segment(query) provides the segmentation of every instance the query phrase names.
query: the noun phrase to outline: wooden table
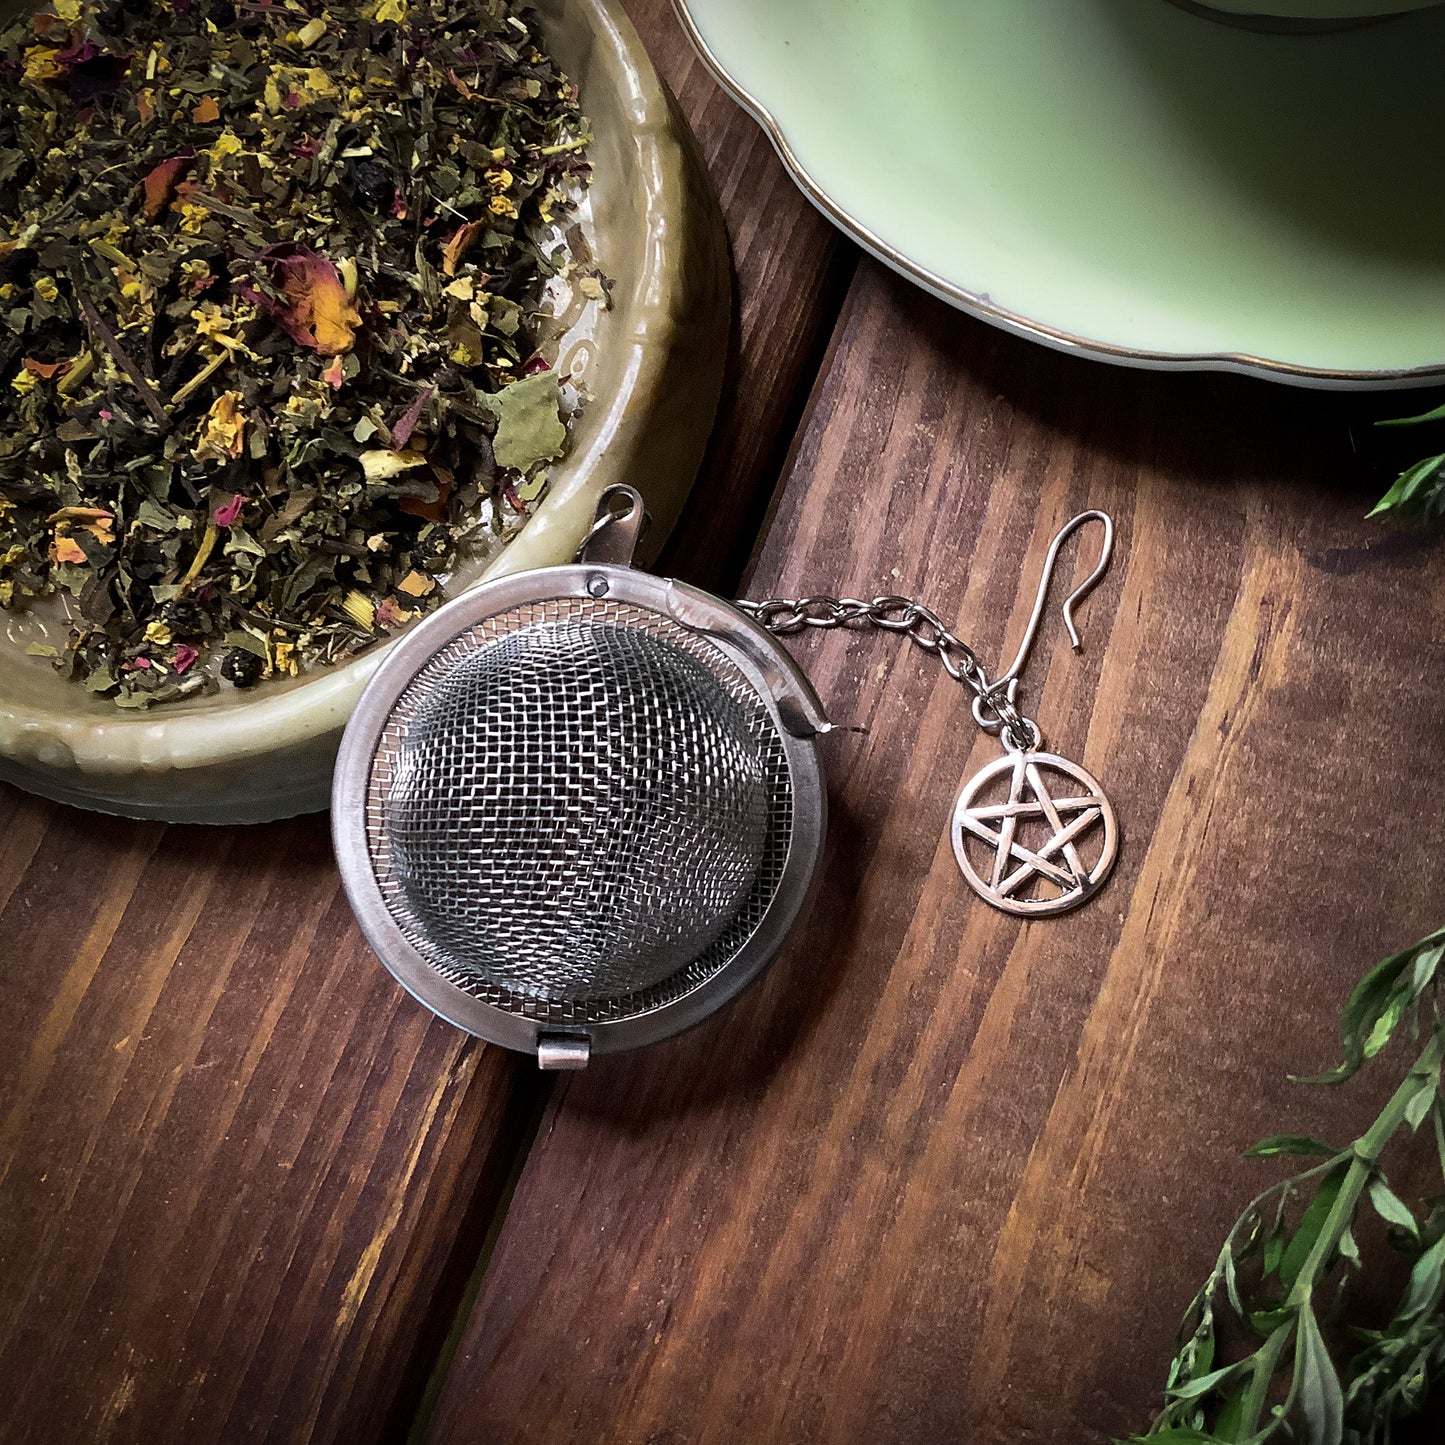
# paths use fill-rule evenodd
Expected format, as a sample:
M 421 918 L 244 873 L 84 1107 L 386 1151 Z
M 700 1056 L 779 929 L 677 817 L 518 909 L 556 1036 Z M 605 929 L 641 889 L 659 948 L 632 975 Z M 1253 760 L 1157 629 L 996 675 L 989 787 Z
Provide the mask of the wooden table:
M 660 0 L 629 6 L 702 141 L 730 225 L 740 300 L 729 402 L 667 565 L 703 585 L 773 591 L 910 591 L 927 599 L 989 659 L 1012 655 L 1049 537 L 1076 509 L 1105 506 L 1120 527 L 1116 567 L 1081 611 L 1085 651 L 1071 654 L 1052 615 L 1025 685 L 1050 740 L 1102 778 L 1122 820 L 1125 851 L 1110 887 L 1076 916 L 1026 925 L 982 906 L 960 883 L 945 832 L 955 788 L 997 748 L 971 726 L 965 697 L 929 659 L 879 634 L 810 635 L 797 650 L 837 714 L 869 729 L 828 742 L 834 817 L 821 890 L 785 954 L 759 987 L 690 1036 L 556 1081 L 435 1021 L 398 990 L 363 946 L 337 883 L 323 819 L 214 831 L 102 820 L 6 791 L 0 805 L 0 1440 L 18 1443 L 424 1440 L 446 1445 L 840 1442 L 1091 1445 L 1147 1423 L 1178 1316 L 1244 1199 L 1273 1174 L 1238 1151 L 1279 1127 L 1342 1136 L 1371 1115 L 1386 1079 L 1333 1095 L 1290 1087 L 1284 1073 L 1330 1061 L 1338 1002 L 1364 964 L 1440 922 L 1441 854 L 1431 824 L 1445 813 L 1445 559 L 1429 536 L 1385 532 L 1360 520 L 1377 482 L 1349 444 L 1390 403 L 1346 401 L 1217 376 L 1162 376 L 1107 368 L 1026 345 L 944 308 L 857 255 L 794 192 L 758 130 L 708 81 Z

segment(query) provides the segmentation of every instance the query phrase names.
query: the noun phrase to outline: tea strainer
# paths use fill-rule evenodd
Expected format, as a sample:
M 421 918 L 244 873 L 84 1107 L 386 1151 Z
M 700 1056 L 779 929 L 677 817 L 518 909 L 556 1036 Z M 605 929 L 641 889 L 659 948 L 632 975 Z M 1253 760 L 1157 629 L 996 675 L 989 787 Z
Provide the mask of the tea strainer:
M 710 1014 L 747 984 L 772 958 L 798 914 L 817 870 L 827 810 L 814 739 L 830 727 L 807 679 L 765 629 L 717 597 L 629 566 L 644 512 L 637 492 L 613 488 L 575 564 L 510 576 L 468 592 L 427 619 L 398 644 L 366 689 L 342 741 L 333 790 L 333 835 L 342 878 L 369 943 L 400 982 L 431 1010 L 484 1039 L 535 1054 L 542 1067 L 581 1067 L 590 1056 L 661 1040 Z
M 342 740 L 333 789 L 333 833 L 342 879 L 369 943 L 398 980 L 432 1011 L 486 1040 L 534 1054 L 542 1068 L 581 1068 L 590 1057 L 670 1037 L 715 1011 L 766 967 L 798 916 L 818 870 L 827 812 L 816 739 L 832 729 L 810 684 L 773 634 L 861 623 L 900 633 L 936 656 L 973 695 L 978 723 L 999 733 L 1007 754 L 966 784 L 954 814 L 954 846 L 966 880 L 995 907 L 1021 915 L 1058 913 L 1092 896 L 1113 866 L 1117 825 L 1101 789 L 1082 768 L 1041 750 L 1040 730 L 1013 705 L 1019 674 L 1034 638 L 1059 544 L 1082 522 L 1099 517 L 1107 527 L 1102 562 L 1064 606 L 1073 639 L 1072 607 L 1107 566 L 1113 526 L 1102 513 L 1083 513 L 1056 536 L 1024 644 L 1010 669 L 991 682 L 973 653 L 924 605 L 897 597 L 729 603 L 689 586 L 634 570 L 629 563 L 643 520 L 642 498 L 629 487 L 608 488 L 575 564 L 519 574 L 479 586 L 441 609 L 397 643 L 364 692 Z

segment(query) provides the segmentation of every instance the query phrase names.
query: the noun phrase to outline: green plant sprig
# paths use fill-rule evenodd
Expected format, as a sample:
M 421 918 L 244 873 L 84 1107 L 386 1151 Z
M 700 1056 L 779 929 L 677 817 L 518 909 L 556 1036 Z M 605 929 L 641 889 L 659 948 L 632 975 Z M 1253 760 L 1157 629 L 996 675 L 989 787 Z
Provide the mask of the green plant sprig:
M 1300 1135 L 1270 1135 L 1247 1152 L 1254 1157 L 1311 1156 L 1321 1161 L 1269 1187 L 1250 1203 L 1228 1234 L 1211 1274 L 1186 1311 L 1165 1385 L 1165 1404 L 1146 1435 L 1131 1440 L 1152 1445 L 1390 1445 L 1393 1425 L 1420 1411 L 1433 1381 L 1445 1373 L 1445 1191 L 1412 1210 L 1391 1188 L 1380 1161 L 1386 1149 L 1406 1128 L 1413 1133 L 1430 1121 L 1445 1190 L 1445 1097 L 1440 1089 L 1445 1032 L 1439 997 L 1445 937 L 1445 927 L 1372 968 L 1354 988 L 1341 1019 L 1342 1061 L 1333 1071 L 1299 1081 L 1335 1086 L 1352 1077 L 1404 1030 L 1422 1045 L 1414 1063 L 1369 1130 L 1343 1149 Z M 1382 1330 L 1352 1328 L 1343 1317 L 1347 1285 L 1363 1268 L 1354 1230 L 1360 1217 L 1371 1210 L 1386 1224 L 1390 1242 L 1411 1260 L 1411 1271 L 1393 1316 Z M 1252 1353 L 1229 1363 L 1218 1363 L 1222 1330 L 1242 1330 L 1262 1341 Z
M 1445 453 L 1426 458 L 1406 469 L 1368 515 L 1374 517 L 1389 515 L 1425 522 L 1435 521 L 1445 515 Z M 1412 426 L 1445 420 L 1445 404 L 1421 415 L 1381 422 L 1382 426 Z

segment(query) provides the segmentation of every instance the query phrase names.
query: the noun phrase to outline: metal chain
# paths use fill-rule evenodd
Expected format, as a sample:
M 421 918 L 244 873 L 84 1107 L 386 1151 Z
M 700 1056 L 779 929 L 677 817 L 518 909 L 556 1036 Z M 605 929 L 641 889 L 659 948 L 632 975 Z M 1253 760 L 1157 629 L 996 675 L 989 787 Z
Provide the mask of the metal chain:
M 866 600 L 817 596 L 798 599 L 770 599 L 760 602 L 738 601 L 735 605 L 771 633 L 782 637 L 808 628 L 829 629 L 860 624 L 902 634 L 924 651 L 938 657 L 949 676 L 973 692 L 979 703 L 976 713 L 990 714 L 1006 745 L 1026 750 L 1039 746 L 1041 732 L 1032 720 L 1022 715 L 1008 696 L 1009 682 L 991 684 L 976 654 L 966 643 L 949 631 L 937 614 L 921 602 L 893 595 Z

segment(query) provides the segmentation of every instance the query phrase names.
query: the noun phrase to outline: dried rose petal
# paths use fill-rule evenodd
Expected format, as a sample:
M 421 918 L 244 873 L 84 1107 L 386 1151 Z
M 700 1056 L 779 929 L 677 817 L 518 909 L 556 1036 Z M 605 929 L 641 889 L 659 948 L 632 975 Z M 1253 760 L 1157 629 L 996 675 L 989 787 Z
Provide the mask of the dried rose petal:
M 396 423 L 390 429 L 393 445 L 399 449 L 405 449 L 413 434 L 424 409 L 436 392 L 435 386 L 428 386 L 422 390 Z
M 238 493 L 234 495 L 230 501 L 216 508 L 214 515 L 214 521 L 218 527 L 229 528 L 234 525 L 244 506 L 244 496 Z
M 399 626 L 412 619 L 415 614 L 411 611 L 402 607 L 393 597 L 386 597 L 376 608 L 375 619 L 378 624 L 389 629 Z
M 271 283 L 282 292 L 283 300 L 274 299 L 250 287 L 238 287 L 239 294 L 263 310 L 297 342 L 325 356 L 336 356 L 351 350 L 361 321 L 332 262 L 306 247 L 286 244 L 259 253 L 257 259 L 269 263 Z

